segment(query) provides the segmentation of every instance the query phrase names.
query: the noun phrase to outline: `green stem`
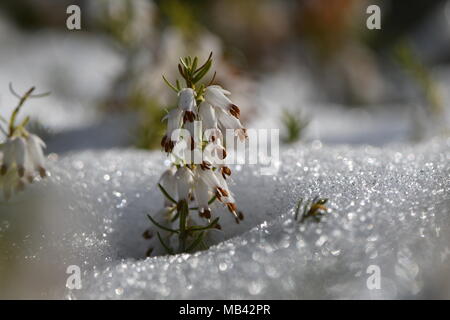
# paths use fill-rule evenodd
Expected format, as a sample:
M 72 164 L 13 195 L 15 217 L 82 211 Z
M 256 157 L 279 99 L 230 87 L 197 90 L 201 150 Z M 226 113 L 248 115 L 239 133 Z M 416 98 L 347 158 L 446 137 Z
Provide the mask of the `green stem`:
M 32 87 L 21 97 L 18 105 L 14 110 L 11 116 L 9 124 L 9 136 L 11 136 L 14 134 L 15 126 L 15 121 L 18 114 L 25 101 L 27 100 L 35 89 L 35 87 Z
M 179 230 L 179 252 L 185 252 L 186 250 L 186 242 L 187 238 L 186 225 L 187 217 L 189 212 L 188 209 L 188 205 L 186 200 L 181 200 L 180 203 L 180 207 Z

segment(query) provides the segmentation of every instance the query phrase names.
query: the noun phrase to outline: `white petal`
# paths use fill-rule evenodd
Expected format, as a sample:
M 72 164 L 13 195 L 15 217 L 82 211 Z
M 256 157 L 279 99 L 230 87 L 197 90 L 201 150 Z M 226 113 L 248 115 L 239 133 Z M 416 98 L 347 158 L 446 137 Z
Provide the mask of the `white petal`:
M 219 107 L 221 108 L 228 109 L 231 104 L 232 106 L 232 101 L 226 97 L 222 90 L 223 89 L 220 89 L 215 86 L 210 86 L 206 88 L 205 93 L 205 100 L 209 103 L 215 107 Z
M 205 101 L 200 104 L 199 109 L 199 114 L 202 121 L 202 124 L 204 129 L 217 128 L 217 119 L 214 107 L 210 104 Z
M 209 193 L 209 189 L 207 185 L 205 184 L 203 180 L 199 179 L 198 179 L 195 184 L 194 191 L 195 198 L 197 202 L 199 210 L 200 209 L 205 209 L 203 210 L 209 209 L 209 207 L 208 202 L 210 197 Z
M 178 200 L 187 200 L 189 196 L 190 191 L 193 181 L 193 174 L 191 170 L 189 168 L 185 167 L 180 167 L 175 174 L 177 187 L 178 195 Z
M 42 148 L 43 145 L 45 145 L 39 137 L 35 135 L 29 135 L 27 142 L 27 147 L 32 165 L 37 169 L 43 168 L 45 164 L 44 165 L 45 159 L 44 154 Z
M 182 110 L 189 111 L 194 111 L 194 109 L 196 105 L 195 97 L 195 93 L 193 89 L 189 88 L 183 88 L 179 93 L 178 107 Z

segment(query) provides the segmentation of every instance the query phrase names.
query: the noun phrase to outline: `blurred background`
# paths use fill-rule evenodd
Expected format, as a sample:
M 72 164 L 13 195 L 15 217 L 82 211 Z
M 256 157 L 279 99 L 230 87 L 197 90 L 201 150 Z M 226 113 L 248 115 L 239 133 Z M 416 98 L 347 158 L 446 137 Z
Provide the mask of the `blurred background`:
M 161 81 L 163 73 L 172 83 L 176 78 L 178 57 L 198 55 L 202 61 L 213 51 L 216 82 L 231 91 L 233 100 L 241 108 L 243 124 L 250 128 L 279 128 L 285 148 L 294 147 L 293 143 L 315 141 L 326 144 L 368 144 L 378 146 L 394 143 L 416 143 L 437 135 L 448 135 L 450 91 L 450 0 L 383 1 L 343 0 L 103 0 L 2 0 L 0 6 L 0 115 L 7 118 L 18 102 L 8 89 L 9 82 L 21 94 L 33 85 L 37 92 L 51 92 L 51 96 L 28 101 L 20 117 L 31 115 L 30 131 L 37 133 L 47 142 L 48 152 L 57 155 L 89 149 L 108 149 L 116 147 L 131 147 L 157 150 L 165 128 L 161 119 L 176 102 L 176 95 Z M 381 30 L 370 30 L 366 27 L 367 7 L 376 3 L 381 9 Z M 81 8 L 81 30 L 67 30 L 67 7 L 73 3 Z M 0 274 L 13 276 L 15 265 L 0 261 Z M 0 277 L 0 287 L 9 287 L 5 277 Z M 0 242 L 0 256 L 9 249 Z M 13 237 L 14 230 L 10 229 L 1 235 Z M 7 225 L 0 224 L 0 231 L 8 229 Z M 32 291 L 20 296 L 35 296 Z
M 0 114 L 7 117 L 17 102 L 7 88 L 10 81 L 19 93 L 34 85 L 38 91 L 52 91 L 51 97 L 31 101 L 22 115 L 32 114 L 34 128 L 48 140 L 50 152 L 62 153 L 73 150 L 130 146 L 149 149 L 157 148 L 164 129 L 160 119 L 174 103 L 175 97 L 160 77 L 163 73 L 171 82 L 176 79 L 178 58 L 187 54 L 205 59 L 212 50 L 218 76 L 215 82 L 229 89 L 243 112 L 244 121 L 248 127 L 280 128 L 284 143 L 288 144 L 300 140 L 318 140 L 328 143 L 372 144 L 377 145 L 400 141 L 416 141 L 447 131 L 450 48 L 450 1 L 410 1 L 407 6 L 399 1 L 325 0 L 253 0 L 241 1 L 167 0 L 161 1 L 139 0 L 18 0 L 0 2 Z M 381 30 L 370 30 L 366 27 L 367 7 L 376 3 L 381 9 Z M 81 10 L 81 30 L 67 30 L 67 6 L 77 4 Z

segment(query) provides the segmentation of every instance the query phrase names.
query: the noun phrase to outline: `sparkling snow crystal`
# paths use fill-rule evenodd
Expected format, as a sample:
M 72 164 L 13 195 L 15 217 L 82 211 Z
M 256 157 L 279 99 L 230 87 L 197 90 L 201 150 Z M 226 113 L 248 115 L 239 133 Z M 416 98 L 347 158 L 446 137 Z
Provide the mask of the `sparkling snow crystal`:
M 148 226 L 147 213 L 157 211 L 162 201 L 155 184 L 164 167 L 160 153 L 128 150 L 90 151 L 68 155 L 49 165 L 50 178 L 26 192 L 41 208 L 33 216 L 21 207 L 28 205 L 20 200 L 0 207 L 5 217 L 0 228 L 0 238 L 15 244 L 2 259 L 29 261 L 20 275 L 44 280 L 47 296 L 78 298 L 183 298 L 191 299 L 213 298 L 391 298 L 448 297 L 449 268 L 445 269 L 450 253 L 450 160 L 450 139 L 435 139 L 419 145 L 393 145 L 382 148 L 368 147 L 323 146 L 317 142 L 296 145 L 281 152 L 281 166 L 276 176 L 260 176 L 258 166 L 234 167 L 234 192 L 246 219 L 237 226 L 230 215 L 224 212 L 221 216 L 222 231 L 212 237 L 215 244 L 208 251 L 172 256 L 161 256 L 144 259 L 147 243 L 141 234 Z M 301 224 L 293 221 L 295 204 L 299 198 L 312 198 L 317 195 L 328 198 L 329 211 L 320 223 L 308 222 Z M 79 265 L 82 271 L 82 290 L 64 289 L 67 265 Z M 381 289 L 369 290 L 367 286 L 370 265 L 379 267 L 381 275 Z M 25 226 L 17 227 L 26 220 Z

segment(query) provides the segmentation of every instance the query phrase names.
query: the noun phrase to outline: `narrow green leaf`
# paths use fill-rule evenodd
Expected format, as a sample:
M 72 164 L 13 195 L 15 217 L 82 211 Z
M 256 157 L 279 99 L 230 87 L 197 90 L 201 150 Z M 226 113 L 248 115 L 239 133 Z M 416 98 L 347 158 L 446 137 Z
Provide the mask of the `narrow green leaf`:
M 199 58 L 195 57 L 192 64 L 191 69 L 191 70 L 195 71 L 198 63 L 198 59 Z
M 186 69 L 182 69 L 184 68 L 179 64 L 178 63 L 178 68 L 179 72 L 183 78 L 187 80 L 187 76 L 186 75 L 185 70 L 187 70 L 187 67 Z
M 169 254 L 174 254 L 173 250 L 167 245 L 166 244 L 163 240 L 159 232 L 157 232 L 157 234 L 158 238 L 162 245 L 166 250 Z
M 177 204 L 177 201 L 174 200 L 162 186 L 159 182 L 158 185 L 158 186 L 161 191 L 167 199 L 175 204 Z
M 193 82 L 196 83 L 202 79 L 210 69 L 212 65 L 212 61 L 209 61 L 201 71 L 197 73 L 193 79 Z
M 177 90 L 177 88 L 170 83 L 165 77 L 163 74 L 162 77 L 165 83 L 172 89 L 173 89 L 177 94 L 179 90 Z
M 219 219 L 219 217 L 215 219 L 210 223 L 206 226 L 194 226 L 188 229 L 188 231 L 193 231 L 193 232 L 197 231 L 201 231 L 211 229 L 218 223 Z
M 217 72 L 215 71 L 213 75 L 213 76 L 208 84 L 208 86 L 212 85 L 215 79 Z
M 213 54 L 213 52 L 210 52 L 210 53 L 207 59 L 203 65 L 201 66 L 196 70 L 195 70 L 194 74 L 198 72 L 205 67 L 208 62 L 210 62 Z
M 160 228 L 161 229 L 162 229 L 169 232 L 174 233 L 178 233 L 178 231 L 173 229 L 171 229 L 160 224 L 154 220 L 148 213 L 147 216 L 153 224 Z
M 188 66 L 182 58 L 179 58 L 179 60 L 182 66 L 184 66 L 187 70 L 188 68 Z

